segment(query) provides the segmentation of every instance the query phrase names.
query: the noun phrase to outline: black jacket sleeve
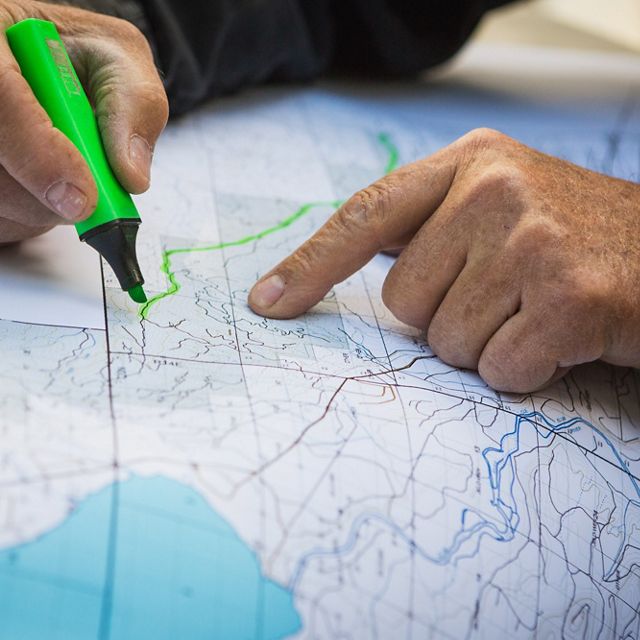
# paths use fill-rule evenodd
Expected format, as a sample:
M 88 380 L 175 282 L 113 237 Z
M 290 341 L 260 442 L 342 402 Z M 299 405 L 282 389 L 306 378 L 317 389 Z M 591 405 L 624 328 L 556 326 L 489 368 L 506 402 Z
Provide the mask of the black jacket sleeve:
M 413 74 L 446 61 L 461 47 L 485 12 L 509 0 L 75 0 L 80 4 L 127 18 L 132 14 L 151 40 L 165 83 L 174 115 L 182 113 L 205 99 L 268 81 L 291 81 L 311 79 L 331 70 L 372 76 Z

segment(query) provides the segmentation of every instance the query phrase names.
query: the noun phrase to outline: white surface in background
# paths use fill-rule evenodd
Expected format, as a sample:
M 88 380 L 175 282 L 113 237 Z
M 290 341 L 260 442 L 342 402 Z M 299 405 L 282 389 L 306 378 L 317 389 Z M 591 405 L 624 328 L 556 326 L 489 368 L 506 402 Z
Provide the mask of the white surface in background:
M 104 329 L 104 311 L 99 257 L 93 249 L 80 241 L 73 227 L 59 227 L 44 235 L 17 245 L 0 248 L 0 319 L 31 323 L 100 329 Z
M 640 52 L 640 3 L 636 0 L 609 0 L 605 3 L 600 0 L 541 0 L 540 5 L 544 12 L 557 21 L 593 34 Z

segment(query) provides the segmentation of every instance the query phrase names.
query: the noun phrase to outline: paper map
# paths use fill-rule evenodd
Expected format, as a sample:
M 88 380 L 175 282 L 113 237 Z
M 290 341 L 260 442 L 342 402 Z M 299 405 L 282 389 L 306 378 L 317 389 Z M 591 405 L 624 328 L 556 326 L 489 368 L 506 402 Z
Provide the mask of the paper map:
M 344 198 L 394 167 L 429 154 L 475 126 L 495 126 L 529 144 L 597 170 L 638 181 L 640 173 L 640 118 L 634 92 L 607 102 L 525 104 L 514 97 L 448 84 L 353 89 L 337 85 L 297 89 L 265 89 L 208 106 L 169 127 L 157 148 L 152 191 L 138 200 L 143 222 L 138 248 L 150 303 L 137 309 L 104 267 L 104 327 L 92 327 L 0 320 L 0 428 L 0 639 L 137 638 L 638 638 L 640 632 L 640 374 L 599 364 L 579 368 L 550 389 L 527 396 L 496 394 L 475 373 L 459 371 L 434 358 L 419 333 L 393 320 L 378 295 L 391 259 L 383 256 L 331 292 L 323 302 L 298 320 L 274 321 L 255 316 L 246 305 L 248 291 L 258 277 L 312 233 Z

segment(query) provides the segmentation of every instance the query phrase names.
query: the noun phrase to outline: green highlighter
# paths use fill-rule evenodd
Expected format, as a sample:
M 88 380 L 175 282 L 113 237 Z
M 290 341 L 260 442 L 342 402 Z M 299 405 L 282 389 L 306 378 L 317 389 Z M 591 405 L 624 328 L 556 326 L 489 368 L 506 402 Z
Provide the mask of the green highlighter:
M 144 281 L 137 261 L 135 244 L 140 218 L 131 197 L 119 183 L 108 162 L 92 107 L 79 80 L 56 28 L 52 22 L 35 19 L 26 19 L 10 27 L 6 32 L 9 44 L 23 75 L 36 97 L 51 119 L 54 126 L 66 135 L 78 149 L 86 161 L 94 177 L 98 192 L 97 206 L 89 218 L 75 225 L 80 239 L 94 248 L 110 264 L 122 288 L 135 302 L 144 303 L 146 298 L 143 288 Z

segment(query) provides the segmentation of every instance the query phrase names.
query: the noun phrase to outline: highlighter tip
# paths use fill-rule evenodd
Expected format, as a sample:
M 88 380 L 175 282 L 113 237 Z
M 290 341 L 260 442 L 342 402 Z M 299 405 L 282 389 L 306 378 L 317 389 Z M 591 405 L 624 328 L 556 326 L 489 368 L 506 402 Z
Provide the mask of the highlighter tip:
M 127 291 L 132 300 L 137 303 L 142 304 L 147 302 L 147 297 L 142 287 L 139 283 Z

